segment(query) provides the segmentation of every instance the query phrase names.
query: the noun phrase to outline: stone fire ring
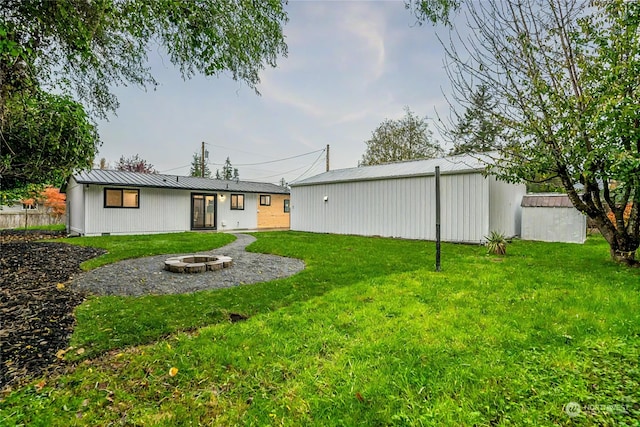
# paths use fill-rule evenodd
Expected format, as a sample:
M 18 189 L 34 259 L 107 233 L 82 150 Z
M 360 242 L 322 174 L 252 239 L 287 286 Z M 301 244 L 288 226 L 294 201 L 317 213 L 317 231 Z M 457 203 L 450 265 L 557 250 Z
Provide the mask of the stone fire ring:
M 216 255 L 185 255 L 187 256 L 172 257 L 167 259 L 164 265 L 164 269 L 171 272 L 180 273 L 200 273 L 208 271 L 214 271 L 229 267 L 233 265 L 232 257 Z

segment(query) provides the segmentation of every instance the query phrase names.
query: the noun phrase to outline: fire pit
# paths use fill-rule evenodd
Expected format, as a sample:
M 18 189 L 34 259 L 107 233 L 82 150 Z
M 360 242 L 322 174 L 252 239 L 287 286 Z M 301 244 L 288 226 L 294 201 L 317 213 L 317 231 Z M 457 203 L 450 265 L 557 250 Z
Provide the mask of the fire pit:
M 171 272 L 178 273 L 200 273 L 208 271 L 214 271 L 229 267 L 233 265 L 232 257 L 216 255 L 186 255 L 184 256 L 174 257 L 168 258 L 165 262 L 164 269 Z

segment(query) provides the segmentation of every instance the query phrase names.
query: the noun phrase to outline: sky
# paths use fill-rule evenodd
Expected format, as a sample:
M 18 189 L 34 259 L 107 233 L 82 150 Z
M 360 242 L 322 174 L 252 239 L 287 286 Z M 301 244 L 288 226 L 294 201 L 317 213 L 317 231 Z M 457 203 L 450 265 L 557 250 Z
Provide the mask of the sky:
M 150 70 L 159 83 L 155 91 L 132 87 L 113 88 L 121 104 L 115 115 L 97 124 L 102 142 L 97 159 L 104 158 L 113 166 L 121 156 L 138 155 L 149 162 L 160 173 L 188 175 L 193 156 L 205 141 L 210 171 L 221 169 L 228 156 L 242 180 L 279 183 L 283 178 L 290 183 L 325 171 L 325 147 L 330 144 L 330 168 L 335 169 L 356 167 L 374 130 L 384 119 L 401 119 L 406 105 L 419 116 L 448 116 L 447 94 L 450 86 L 444 67 L 444 52 L 436 34 L 440 29 L 429 24 L 418 25 L 415 18 L 402 1 L 290 1 L 285 7 L 290 21 L 283 27 L 288 49 L 288 57 L 280 57 L 276 68 L 266 68 L 261 74 L 257 94 L 244 83 L 234 81 L 228 73 L 217 77 L 195 76 L 185 82 L 166 56 L 154 51 L 149 54 Z M 434 136 L 444 144 L 434 124 L 429 123 Z

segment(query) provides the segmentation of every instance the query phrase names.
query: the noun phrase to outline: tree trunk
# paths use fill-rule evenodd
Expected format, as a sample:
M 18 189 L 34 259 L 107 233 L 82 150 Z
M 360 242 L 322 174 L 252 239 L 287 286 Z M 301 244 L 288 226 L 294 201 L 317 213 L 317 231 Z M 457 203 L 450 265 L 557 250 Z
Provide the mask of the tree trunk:
M 639 246 L 639 242 L 624 231 L 620 232 L 603 221 L 608 221 L 610 222 L 608 218 L 593 218 L 595 224 L 603 236 L 610 246 L 610 254 L 613 261 L 624 264 L 629 266 L 640 267 L 640 262 L 635 258 L 636 252 Z

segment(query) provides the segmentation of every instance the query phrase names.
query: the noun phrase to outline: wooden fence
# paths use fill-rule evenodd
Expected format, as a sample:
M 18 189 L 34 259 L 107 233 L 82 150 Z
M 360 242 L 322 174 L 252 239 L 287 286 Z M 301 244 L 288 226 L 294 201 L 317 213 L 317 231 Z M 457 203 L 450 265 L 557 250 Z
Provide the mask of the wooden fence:
M 28 227 L 43 225 L 64 224 L 66 220 L 64 216 L 57 220 L 52 216 L 47 213 L 37 212 L 32 213 L 28 211 L 16 212 L 0 212 L 0 229 L 18 228 L 25 227 L 25 222 Z

